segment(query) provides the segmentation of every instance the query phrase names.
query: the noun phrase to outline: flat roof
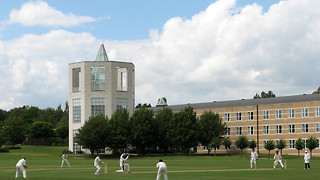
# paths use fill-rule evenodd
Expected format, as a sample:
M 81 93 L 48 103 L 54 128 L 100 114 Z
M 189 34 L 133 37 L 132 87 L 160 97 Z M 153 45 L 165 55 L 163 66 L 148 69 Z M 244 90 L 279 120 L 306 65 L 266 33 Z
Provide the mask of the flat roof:
M 193 107 L 194 110 L 203 109 L 213 109 L 220 108 L 233 107 L 237 107 L 263 105 L 281 104 L 285 104 L 303 102 L 320 101 L 320 94 L 304 94 L 302 95 L 284 96 L 267 98 L 251 99 L 231 100 L 229 101 L 218 101 L 199 103 L 190 103 L 177 105 L 173 105 L 165 106 L 165 107 L 169 108 L 173 111 L 180 111 L 189 106 Z M 152 109 L 155 112 L 157 112 L 164 108 L 162 107 L 152 107 L 148 109 Z

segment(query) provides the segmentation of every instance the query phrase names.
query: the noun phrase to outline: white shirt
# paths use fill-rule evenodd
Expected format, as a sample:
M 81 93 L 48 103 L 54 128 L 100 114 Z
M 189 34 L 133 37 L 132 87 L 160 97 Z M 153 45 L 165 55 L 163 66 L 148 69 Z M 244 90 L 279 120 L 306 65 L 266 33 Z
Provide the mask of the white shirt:
M 306 153 L 304 156 L 305 163 L 309 163 L 310 158 L 310 154 Z
M 251 152 L 251 160 L 255 160 L 259 157 L 258 156 L 257 152 Z
M 122 158 L 124 157 L 122 156 L 126 154 L 122 154 L 120 157 L 120 166 L 122 166 L 129 157 L 129 155 L 126 156 L 126 158 Z
M 69 157 L 65 154 L 63 154 L 62 157 L 63 160 L 67 160 L 68 158 Z
M 98 166 L 100 161 L 101 161 L 99 157 L 100 156 L 97 156 L 94 161 L 94 166 Z
M 166 167 L 166 164 L 163 162 L 158 162 L 156 166 L 159 170 L 160 169 Z
M 279 153 L 274 155 L 274 160 L 281 160 L 282 158 L 281 154 Z
M 24 159 L 20 159 L 16 165 L 18 167 L 23 167 L 23 165 L 26 165 L 26 160 Z

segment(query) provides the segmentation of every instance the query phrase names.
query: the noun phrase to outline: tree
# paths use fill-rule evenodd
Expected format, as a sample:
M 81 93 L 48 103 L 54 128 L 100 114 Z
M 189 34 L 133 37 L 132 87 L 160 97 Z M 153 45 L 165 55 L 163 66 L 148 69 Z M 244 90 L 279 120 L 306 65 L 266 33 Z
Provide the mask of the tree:
M 310 137 L 307 141 L 306 146 L 310 151 L 310 157 L 312 157 L 312 150 L 318 147 L 319 147 L 319 143 L 316 138 L 312 137 Z
M 225 138 L 222 143 L 225 147 L 227 154 L 228 156 L 228 149 L 232 148 L 231 147 L 232 142 L 229 138 Z
M 264 148 L 268 150 L 269 151 L 269 155 L 268 160 L 270 159 L 270 151 L 275 149 L 275 144 L 273 140 L 269 140 L 269 142 L 268 140 L 264 146 Z
M 172 119 L 170 123 L 170 136 L 172 140 L 172 141 L 176 146 L 177 149 L 181 148 L 181 149 L 184 153 L 188 155 L 191 148 L 192 148 L 198 145 L 199 128 L 198 126 L 196 114 L 191 106 L 188 106 L 183 110 L 179 112 L 174 114 Z
M 198 120 L 200 130 L 199 131 L 199 140 L 202 145 L 208 147 L 208 154 L 210 154 L 210 151 L 209 144 L 213 142 L 211 141 L 215 138 L 219 138 L 221 141 L 221 139 L 224 134 L 226 130 L 225 123 L 222 123 L 221 119 L 219 116 L 219 114 L 216 114 L 211 111 L 204 111 L 204 112 L 200 117 L 199 122 Z
M 158 128 L 157 127 L 158 131 L 157 133 L 158 135 L 157 141 L 160 148 L 163 149 L 164 154 L 166 154 L 167 153 L 170 146 L 172 145 L 171 140 L 169 134 L 169 123 L 171 120 L 173 116 L 173 113 L 171 109 L 167 108 L 164 108 L 158 112 L 155 116 L 155 120 L 157 124 Z
M 68 125 L 64 125 L 62 126 L 58 126 L 60 127 L 56 128 L 56 135 L 62 139 L 66 139 L 68 137 L 69 131 Z
M 249 142 L 246 136 L 243 135 L 239 137 L 235 142 L 235 144 L 237 148 L 241 149 L 241 159 L 243 154 L 243 149 L 246 149 L 248 147 L 249 143 Z
M 138 151 L 144 155 L 146 152 L 147 148 L 152 146 L 154 142 L 154 139 L 153 134 L 155 131 L 153 115 L 153 111 L 145 108 L 146 107 L 141 107 L 134 112 L 130 119 L 131 145 L 137 148 Z
M 220 146 L 222 142 L 220 137 L 214 137 L 209 145 L 208 150 L 209 148 L 209 147 L 214 149 L 214 156 L 216 156 L 216 150 L 219 149 Z
M 254 99 L 265 98 L 276 97 L 276 96 L 273 92 L 269 90 L 267 93 L 263 91 L 262 90 L 261 95 L 260 97 L 258 93 L 255 93 L 257 94 L 253 97 Z
M 120 151 L 120 153 L 123 153 L 124 151 L 128 146 L 129 142 L 130 131 L 129 114 L 126 109 L 122 109 L 120 110 L 115 112 L 110 119 L 109 123 L 110 127 L 110 136 L 109 141 L 110 139 L 109 147 L 115 152 Z
M 91 118 L 87 121 L 84 124 L 79 130 L 79 131 L 75 138 L 76 142 L 84 148 L 89 149 L 91 153 L 91 156 L 93 156 L 95 150 L 102 149 L 106 147 L 107 147 L 109 134 L 108 135 L 109 130 L 108 123 L 108 117 L 102 115 L 98 115 L 96 116 Z
M 25 140 L 25 137 L 27 129 L 27 125 L 25 121 L 20 117 L 16 117 L 12 116 L 13 117 L 10 117 L 4 121 L 4 133 L 6 136 L 7 143 L 11 145 L 20 144 Z
M 41 138 L 45 138 L 47 141 L 47 138 L 55 136 L 54 135 L 53 125 L 51 123 L 40 121 L 36 121 L 34 122 L 33 122 L 29 129 L 29 133 L 28 133 L 30 137 L 35 138 L 38 140 Z
M 143 107 L 146 108 L 151 107 L 151 104 L 148 104 L 144 103 L 143 106 L 140 102 L 135 108 L 136 109 Z
M 279 149 L 280 149 L 282 155 L 282 148 L 283 150 L 286 146 L 286 141 L 284 139 L 280 139 L 276 145 L 276 148 Z
M 300 138 L 299 137 L 295 144 L 295 147 L 298 151 L 298 159 L 300 156 L 300 149 L 301 151 L 304 147 L 304 143 L 302 139 Z
M 312 93 L 313 94 L 320 94 L 320 86 L 317 90 Z
M 257 145 L 257 144 L 255 140 L 251 140 L 250 142 L 249 140 L 249 144 L 248 147 L 252 149 L 255 149 Z

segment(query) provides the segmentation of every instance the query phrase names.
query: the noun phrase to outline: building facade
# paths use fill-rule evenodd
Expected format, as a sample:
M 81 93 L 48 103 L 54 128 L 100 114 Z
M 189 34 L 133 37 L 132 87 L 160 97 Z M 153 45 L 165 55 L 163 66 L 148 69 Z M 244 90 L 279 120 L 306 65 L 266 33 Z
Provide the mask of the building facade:
M 218 113 L 227 126 L 227 131 L 225 136 L 230 138 L 233 142 L 238 139 L 239 136 L 244 135 L 250 140 L 257 140 L 257 148 L 259 153 L 268 153 L 268 150 L 264 149 L 264 144 L 269 140 L 274 140 L 276 144 L 280 139 L 284 139 L 287 145 L 283 150 L 283 154 L 296 155 L 298 151 L 295 148 L 295 143 L 299 137 L 305 142 L 308 138 L 313 137 L 320 139 L 320 94 L 311 94 L 307 95 L 301 95 L 281 97 L 256 99 L 249 99 L 230 101 L 226 101 L 202 103 L 166 106 L 176 112 L 183 110 L 186 106 L 192 106 L 198 117 L 205 111 L 211 111 L 215 113 Z M 199 153 L 207 153 L 206 147 L 199 146 L 196 151 Z M 313 155 L 320 156 L 320 149 L 319 147 L 313 150 Z M 221 152 L 225 153 L 225 149 L 222 145 L 217 152 Z M 234 145 L 233 145 L 229 151 L 238 151 Z M 156 112 L 160 110 L 161 108 L 156 107 L 152 109 Z
M 101 114 L 109 117 L 109 119 L 116 110 L 126 108 L 131 116 L 134 111 L 135 103 L 135 69 L 133 63 L 114 61 L 109 61 L 103 44 L 101 44 L 95 61 L 86 61 L 73 63 L 69 64 L 69 150 L 75 152 L 80 151 L 81 147 L 74 142 L 75 135 L 78 131 L 89 118 Z

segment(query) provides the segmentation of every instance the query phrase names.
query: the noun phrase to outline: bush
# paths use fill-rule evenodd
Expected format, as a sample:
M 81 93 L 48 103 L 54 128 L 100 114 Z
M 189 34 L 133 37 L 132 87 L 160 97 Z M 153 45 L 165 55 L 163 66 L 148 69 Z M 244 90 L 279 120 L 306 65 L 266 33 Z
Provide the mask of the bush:
M 23 149 L 21 147 L 17 146 L 9 146 L 8 149 Z
M 9 152 L 9 148 L 5 147 L 0 147 L 0 152 Z

